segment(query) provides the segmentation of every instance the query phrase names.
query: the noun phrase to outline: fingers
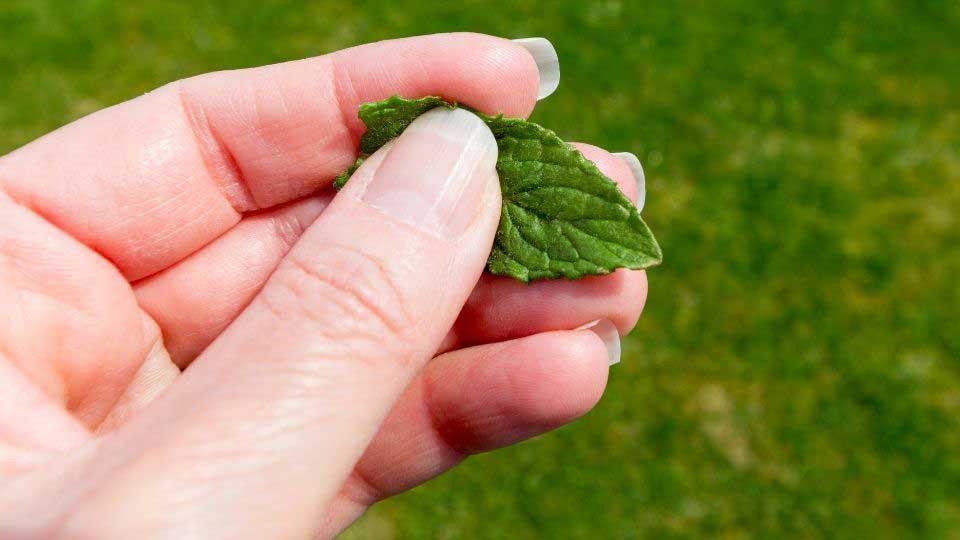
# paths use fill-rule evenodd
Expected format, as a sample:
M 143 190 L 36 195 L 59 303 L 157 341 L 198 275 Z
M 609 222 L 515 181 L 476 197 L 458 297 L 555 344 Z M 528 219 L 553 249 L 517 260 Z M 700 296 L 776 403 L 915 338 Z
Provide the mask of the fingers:
M 529 115 L 538 94 L 538 64 L 524 46 L 502 39 L 476 34 L 439 34 L 370 44 L 315 58 L 251 69 L 207 74 L 176 83 L 89 116 L 52 133 L 0 159 L 0 189 L 112 261 L 132 281 L 157 272 L 212 241 L 238 222 L 242 212 L 292 201 L 324 186 L 355 159 L 358 136 L 364 131 L 357 117 L 358 104 L 398 94 L 415 97 L 437 93 L 484 110 L 515 116 Z
M 448 350 L 474 344 L 500 341 L 546 331 L 575 327 L 598 318 L 610 319 L 624 336 L 635 326 L 645 303 L 647 292 L 646 274 L 642 271 L 619 270 L 610 275 L 584 278 L 573 282 L 559 280 L 534 282 L 527 285 L 508 278 L 484 274 L 464 307 L 444 348 Z
M 634 172 L 634 165 L 623 157 L 625 153 L 614 154 L 602 148 L 585 143 L 575 142 L 571 144 L 587 159 L 593 162 L 606 176 L 615 181 L 620 189 L 632 202 L 637 203 L 639 181 Z
M 609 335 L 599 336 L 589 330 L 549 332 L 502 343 L 484 345 L 447 353 L 435 359 L 408 388 L 357 465 L 327 517 L 325 537 L 332 536 L 374 502 L 422 483 L 455 466 L 467 455 L 503 447 L 554 429 L 583 415 L 598 402 L 606 383 L 609 359 L 604 340 L 618 340 L 615 330 L 605 327 Z
M 329 194 L 321 194 L 317 200 L 302 201 L 246 217 L 241 223 L 204 248 L 170 268 L 133 285 L 139 302 L 161 327 L 171 357 L 181 367 L 185 367 L 247 306 L 292 244 L 321 211 Z M 605 318 L 613 321 L 624 334 L 633 327 L 640 314 L 646 294 L 646 275 L 642 272 L 619 271 L 612 275 L 575 281 L 557 281 L 522 284 L 506 278 L 484 275 L 468 301 L 444 350 L 457 347 L 513 338 L 551 330 L 572 328 L 591 320 Z M 619 185 L 631 200 L 635 196 L 637 183 L 629 166 L 621 157 L 594 146 L 575 142 L 576 147 Z
M 171 537 L 188 525 L 193 530 L 217 530 L 222 537 L 308 537 L 407 383 L 438 347 L 484 267 L 499 217 L 499 187 L 495 172 L 496 144 L 487 126 L 469 111 L 436 109 L 417 119 L 396 141 L 380 150 L 366 163 L 302 237 L 248 308 L 152 406 L 100 443 L 105 461 L 92 467 L 99 481 L 96 500 L 81 504 L 64 526 L 65 531 L 109 529 L 108 537 L 129 537 L 134 531 L 161 530 Z M 177 507 L 149 516 L 147 525 L 138 509 L 148 508 L 156 492 L 176 492 Z M 123 499 L 130 512 L 117 515 L 116 501 Z
M 170 357 L 179 367 L 184 367 L 216 338 L 252 300 L 289 250 L 332 198 L 332 192 L 325 192 L 320 195 L 300 200 L 280 207 L 248 215 L 236 226 L 194 254 L 165 270 L 133 285 L 139 303 L 161 328 Z

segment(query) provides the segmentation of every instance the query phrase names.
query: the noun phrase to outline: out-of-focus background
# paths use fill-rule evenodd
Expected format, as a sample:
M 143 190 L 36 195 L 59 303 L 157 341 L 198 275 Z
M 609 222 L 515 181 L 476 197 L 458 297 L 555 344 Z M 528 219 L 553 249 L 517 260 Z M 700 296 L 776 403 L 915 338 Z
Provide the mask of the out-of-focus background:
M 932 539 L 960 537 L 960 2 L 825 1 L 625 2 L 616 1 L 403 3 L 398 2 L 225 0 L 183 3 L 74 0 L 0 0 L 0 154 L 71 120 L 185 76 L 315 55 L 360 43 L 422 33 L 469 30 L 511 37 L 546 36 L 554 42 L 561 58 L 562 77 L 559 91 L 539 105 L 533 117 L 566 138 L 637 153 L 647 170 L 648 196 L 644 215 L 664 247 L 665 263 L 650 272 L 651 292 L 644 317 L 625 343 L 625 355 L 596 411 L 565 429 L 507 450 L 474 458 L 443 478 L 376 507 L 345 538 L 369 538 Z

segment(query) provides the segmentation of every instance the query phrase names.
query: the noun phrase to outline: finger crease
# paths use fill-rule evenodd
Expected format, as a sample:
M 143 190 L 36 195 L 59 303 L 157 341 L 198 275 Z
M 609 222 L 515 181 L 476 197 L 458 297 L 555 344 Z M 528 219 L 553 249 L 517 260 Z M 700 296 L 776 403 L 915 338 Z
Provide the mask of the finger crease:
M 465 449 L 460 445 L 454 443 L 450 437 L 446 427 L 448 425 L 439 419 L 436 414 L 432 405 L 434 392 L 431 384 L 425 376 L 422 380 L 422 397 L 424 412 L 428 420 L 430 427 L 434 434 L 438 443 L 450 452 L 455 459 L 462 459 L 470 455 L 470 452 Z
M 351 474 L 352 483 L 347 483 L 351 486 L 348 493 L 344 493 L 344 496 L 351 501 L 362 506 L 369 506 L 383 499 L 388 495 L 382 490 L 363 472 L 361 466 L 356 466 Z
M 360 287 L 349 278 L 338 275 L 321 267 L 312 265 L 295 256 L 289 258 L 292 265 L 305 275 L 310 277 L 318 283 L 323 284 L 344 295 L 350 302 L 354 303 L 379 322 L 394 335 L 401 335 L 413 326 L 412 318 L 405 309 L 400 299 L 400 289 L 394 283 L 385 267 L 377 260 L 357 250 L 351 249 L 347 251 L 360 255 L 363 260 L 368 262 L 380 277 L 379 281 L 384 284 L 384 290 L 391 293 L 387 298 L 396 299 L 395 304 L 400 307 L 395 312 L 385 308 L 381 297 L 376 296 Z
M 352 121 L 355 114 L 353 106 L 348 110 L 346 104 L 356 102 L 356 93 L 353 89 L 353 85 L 348 72 L 341 68 L 336 54 L 330 55 L 332 77 L 333 95 L 340 116 L 340 120 L 342 125 L 350 135 L 355 149 L 358 150 L 361 133 L 356 131 L 353 127 L 354 123 Z M 347 99 L 348 88 L 351 99 Z
M 233 209 L 239 213 L 257 209 L 256 201 L 234 155 L 210 123 L 202 104 L 195 103 L 184 90 L 183 81 L 178 81 L 175 86 L 182 113 L 186 120 L 195 143 L 199 150 L 208 179 L 212 181 Z M 231 192 L 239 189 L 239 193 Z

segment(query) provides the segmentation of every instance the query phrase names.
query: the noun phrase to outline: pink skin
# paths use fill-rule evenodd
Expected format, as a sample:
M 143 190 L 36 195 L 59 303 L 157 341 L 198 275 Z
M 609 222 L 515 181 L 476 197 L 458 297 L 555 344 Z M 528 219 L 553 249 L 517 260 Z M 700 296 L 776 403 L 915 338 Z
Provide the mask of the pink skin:
M 625 333 L 636 323 L 646 295 L 645 273 L 624 271 L 576 282 L 542 282 L 528 286 L 480 273 L 499 209 L 497 183 L 486 178 L 477 215 L 454 244 L 398 225 L 362 202 L 363 180 L 333 199 L 329 179 L 352 161 L 363 127 L 354 115 L 359 103 L 389 96 L 439 94 L 490 111 L 525 117 L 534 107 L 538 73 L 528 52 L 507 40 L 472 34 L 447 34 L 376 43 L 302 61 L 192 78 L 83 118 L 0 159 L 0 305 L 13 306 L 0 330 L 0 531 L 31 537 L 130 537 L 131 531 L 204 531 L 206 537 L 305 537 L 334 535 L 375 501 L 428 480 L 457 464 L 466 455 L 498 448 L 555 428 L 584 414 L 598 401 L 607 379 L 606 353 L 601 341 L 589 331 L 569 331 L 588 321 L 608 317 Z M 628 166 L 599 147 L 578 146 L 633 199 L 636 190 Z M 411 265 L 377 265 L 399 255 Z M 349 269 L 354 281 L 340 279 L 338 269 Z
M 148 278 L 134 283 L 134 289 L 140 304 L 163 329 L 165 344 L 173 359 L 180 367 L 185 367 L 229 324 L 252 299 L 289 248 L 329 202 L 333 194 L 326 190 L 319 195 L 273 210 L 251 215 L 225 234 L 177 264 Z M 564 281 L 537 282 L 529 285 L 510 279 L 484 275 L 465 306 L 445 348 L 508 339 L 550 330 L 567 329 L 600 317 L 614 321 L 624 334 L 634 326 L 642 308 L 646 290 L 645 273 L 622 271 L 610 276 L 586 279 L 575 283 Z M 619 159 L 602 149 L 581 143 L 573 144 L 614 180 L 631 200 L 636 200 L 636 186 L 629 168 Z

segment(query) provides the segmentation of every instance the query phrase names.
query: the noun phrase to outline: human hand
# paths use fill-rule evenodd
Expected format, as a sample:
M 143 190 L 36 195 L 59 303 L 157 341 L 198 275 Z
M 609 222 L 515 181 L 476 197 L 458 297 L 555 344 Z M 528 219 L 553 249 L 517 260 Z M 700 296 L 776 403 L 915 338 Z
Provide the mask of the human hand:
M 486 126 L 464 111 L 431 111 L 369 160 L 335 199 L 329 189 L 332 177 L 352 163 L 363 128 L 355 114 L 359 104 L 393 95 L 442 95 L 486 111 L 526 117 L 542 89 L 537 64 L 526 49 L 506 40 L 473 34 L 447 34 L 376 43 L 302 61 L 189 78 L 72 123 L 0 159 L 0 536 L 20 538 L 306 538 L 333 536 L 378 500 L 417 485 L 454 466 L 467 455 L 509 445 L 562 425 L 591 409 L 604 390 L 609 362 L 619 356 L 618 336 L 636 323 L 646 294 L 645 273 L 626 271 L 583 280 L 523 283 L 481 274 L 499 217 L 499 188 L 495 173 L 496 147 Z M 628 162 L 595 147 L 578 146 L 635 201 L 637 186 Z M 595 319 L 604 320 L 589 330 L 572 330 Z

